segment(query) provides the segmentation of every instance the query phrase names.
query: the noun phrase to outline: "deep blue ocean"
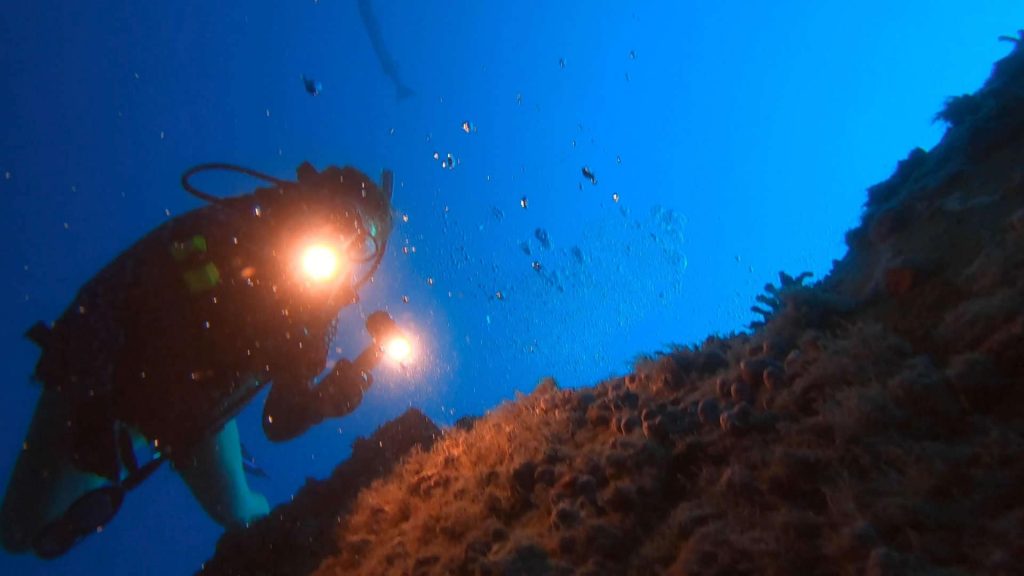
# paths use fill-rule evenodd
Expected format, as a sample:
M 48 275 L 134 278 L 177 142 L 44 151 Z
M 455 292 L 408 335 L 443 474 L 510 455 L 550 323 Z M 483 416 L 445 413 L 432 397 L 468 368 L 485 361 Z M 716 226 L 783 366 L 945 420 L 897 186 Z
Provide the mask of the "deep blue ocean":
M 843 233 L 857 222 L 867 187 L 886 178 L 913 147 L 935 145 L 945 127 L 931 120 L 947 97 L 976 90 L 1011 45 L 996 40 L 1024 26 L 1024 5 L 1017 1 L 615 2 L 372 2 L 382 40 L 411 96 L 398 99 L 394 80 L 386 75 L 355 0 L 172 2 L 38 0 L 6 3 L 0 13 L 0 314 L 1 318 L 0 482 L 10 475 L 40 390 L 29 381 L 39 350 L 22 335 L 35 321 L 55 321 L 83 284 L 125 248 L 165 220 L 202 206 L 178 186 L 181 172 L 200 162 L 233 162 L 288 179 L 299 164 L 354 166 L 375 177 L 385 168 L 395 171 L 396 229 L 381 268 L 358 304 L 342 312 L 335 359 L 355 354 L 367 340 L 361 318 L 385 308 L 417 338 L 417 357 L 405 370 L 383 366 L 362 406 L 348 418 L 325 422 L 294 441 L 272 445 L 260 430 L 261 396 L 238 417 L 243 441 L 270 478 L 250 480 L 273 504 L 287 501 L 308 477 L 323 478 L 349 453 L 351 442 L 414 405 L 445 426 L 530 391 L 541 376 L 552 375 L 562 386 L 583 386 L 628 371 L 635 356 L 745 328 L 755 295 L 782 270 L 823 275 L 844 252 Z M 152 576 L 193 573 L 212 553 L 221 528 L 205 515 L 176 474 L 167 465 L 129 495 L 115 521 L 56 561 L 0 553 L 0 574 L 146 574 Z M 201 185 L 221 195 L 245 194 L 258 184 L 242 177 L 209 177 Z M 307 93 L 302 77 L 320 82 L 319 94 Z

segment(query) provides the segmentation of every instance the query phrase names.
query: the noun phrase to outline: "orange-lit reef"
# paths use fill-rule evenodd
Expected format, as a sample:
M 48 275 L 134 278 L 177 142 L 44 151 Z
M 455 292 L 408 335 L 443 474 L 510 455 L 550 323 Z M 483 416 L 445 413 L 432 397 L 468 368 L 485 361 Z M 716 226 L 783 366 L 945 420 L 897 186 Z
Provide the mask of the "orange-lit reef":
M 354 457 L 329 480 L 309 483 L 294 500 L 250 528 L 226 534 L 205 570 L 210 574 L 804 574 L 1019 573 L 1024 565 L 1024 178 L 1024 48 L 999 61 L 981 91 L 953 99 L 938 117 L 950 127 L 934 150 L 913 150 L 889 180 L 870 189 L 861 225 L 847 234 L 849 252 L 817 285 L 785 274 L 757 300 L 764 319 L 751 333 L 711 339 L 637 361 L 634 373 L 583 389 L 562 390 L 546 379 L 531 394 L 498 407 L 471 424 L 440 432 L 414 411 L 357 446 Z

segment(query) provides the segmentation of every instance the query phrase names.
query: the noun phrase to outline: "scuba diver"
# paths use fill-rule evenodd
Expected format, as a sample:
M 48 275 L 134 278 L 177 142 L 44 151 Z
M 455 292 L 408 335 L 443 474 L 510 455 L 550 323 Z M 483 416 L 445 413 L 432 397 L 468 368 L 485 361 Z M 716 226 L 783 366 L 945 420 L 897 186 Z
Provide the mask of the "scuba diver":
M 282 180 L 232 165 L 206 163 L 183 174 L 182 186 L 210 204 L 165 222 L 125 251 L 81 288 L 71 305 L 51 327 L 39 322 L 25 334 L 43 350 L 33 375 L 43 389 L 0 509 L 0 541 L 9 552 L 32 551 L 44 558 L 56 557 L 112 519 L 127 492 L 167 460 L 181 476 L 205 511 L 224 527 L 244 524 L 270 512 L 266 499 L 247 485 L 235 416 L 263 387 L 270 385 L 262 416 L 264 433 L 274 442 L 293 438 L 324 419 L 345 416 L 359 404 L 389 340 L 402 334 L 386 312 L 373 312 L 365 323 L 373 342 L 353 361 L 339 360 L 322 377 L 339 310 L 358 301 L 358 290 L 378 269 L 392 228 L 391 201 L 392 174 L 384 170 L 381 187 L 355 169 L 330 167 L 321 172 L 305 162 L 297 170 L 297 181 Z M 190 176 L 208 170 L 231 170 L 271 183 L 242 196 L 219 198 L 191 185 Z

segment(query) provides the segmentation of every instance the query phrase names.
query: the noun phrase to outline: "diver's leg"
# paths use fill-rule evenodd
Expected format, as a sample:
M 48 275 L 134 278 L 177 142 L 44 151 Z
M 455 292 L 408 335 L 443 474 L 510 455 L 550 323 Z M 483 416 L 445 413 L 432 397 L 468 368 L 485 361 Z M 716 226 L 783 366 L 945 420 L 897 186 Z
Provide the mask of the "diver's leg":
M 103 477 L 79 470 L 73 464 L 73 444 L 68 424 L 71 410 L 68 401 L 55 391 L 44 389 L 37 404 L 33 418 L 7 487 L 0 513 L 0 539 L 7 550 L 13 552 L 23 552 L 31 548 L 33 538 L 41 528 L 58 517 L 80 496 L 108 482 Z
M 265 515 L 269 512 L 269 506 L 264 496 L 249 489 L 245 476 L 236 421 L 231 420 L 216 434 L 197 445 L 183 462 L 176 462 L 175 467 L 194 495 L 209 515 L 221 525 L 228 526 L 245 523 Z

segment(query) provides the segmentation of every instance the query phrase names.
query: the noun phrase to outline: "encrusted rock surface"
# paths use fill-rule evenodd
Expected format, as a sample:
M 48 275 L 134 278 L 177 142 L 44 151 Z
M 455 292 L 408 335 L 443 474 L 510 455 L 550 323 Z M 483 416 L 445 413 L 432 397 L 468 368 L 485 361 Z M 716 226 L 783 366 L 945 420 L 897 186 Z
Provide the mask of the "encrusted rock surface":
M 1024 564 L 1024 204 L 1024 50 L 1019 47 L 995 66 L 991 80 L 975 94 L 954 99 L 939 116 L 950 127 L 933 151 L 913 150 L 888 181 L 870 188 L 861 225 L 847 234 L 848 253 L 820 283 L 786 273 L 757 300 L 764 319 L 752 331 L 675 349 L 638 361 L 633 373 L 585 389 L 563 390 L 546 378 L 533 393 L 500 406 L 468 425 L 450 429 L 430 448 L 412 452 L 389 473 L 354 495 L 356 484 L 334 494 L 332 484 L 314 485 L 250 530 L 226 535 L 207 571 L 212 574 L 932 574 L 1019 574 Z M 300 527 L 316 524 L 308 541 Z M 246 556 L 261 549 L 265 563 Z
M 406 456 L 420 450 L 428 450 L 442 433 L 426 416 L 417 410 L 412 409 L 379 428 L 370 438 L 356 440 L 351 457 L 336 468 L 328 479 L 320 481 L 310 479 L 289 504 L 275 508 L 270 515 L 245 529 L 228 531 L 219 541 L 215 556 L 203 566 L 202 574 L 247 574 L 308 574 L 313 572 L 322 560 L 338 553 L 335 529 L 352 507 L 360 491 L 388 473 Z

